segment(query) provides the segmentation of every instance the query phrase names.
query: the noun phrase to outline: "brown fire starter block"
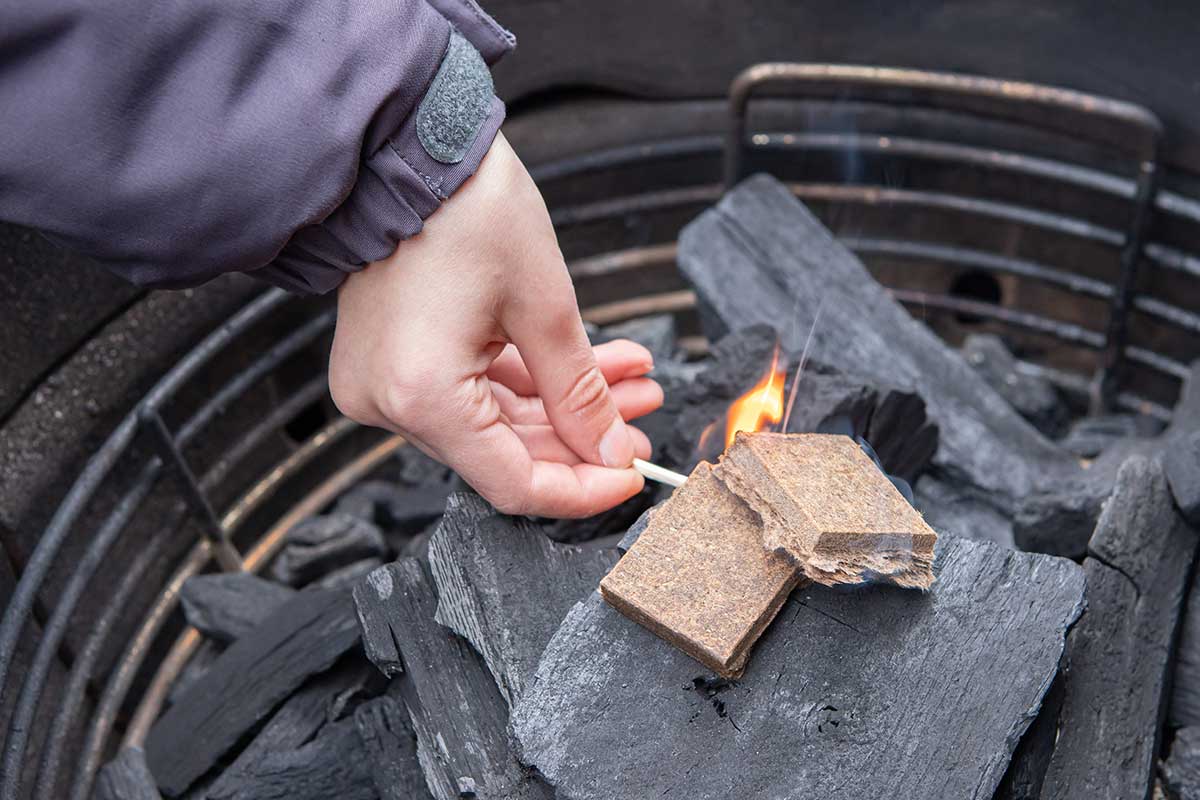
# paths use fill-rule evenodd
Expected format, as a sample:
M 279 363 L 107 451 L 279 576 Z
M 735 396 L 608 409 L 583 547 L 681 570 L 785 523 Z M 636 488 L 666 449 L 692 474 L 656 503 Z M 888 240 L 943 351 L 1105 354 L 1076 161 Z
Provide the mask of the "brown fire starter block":
M 761 522 L 753 511 L 714 477 L 712 465 L 701 461 L 683 486 L 675 490 L 670 499 L 654 511 L 645 531 L 599 585 L 604 598 L 626 616 L 653 631 L 720 675 L 734 677 L 741 673 L 750 649 L 801 578 L 800 571 L 787 556 L 769 551 L 762 544 Z
M 714 470 L 716 477 L 755 511 L 762 521 L 761 540 L 769 550 L 790 556 L 810 580 L 823 584 L 889 583 L 905 587 L 927 589 L 932 583 L 933 550 L 937 535 L 856 443 L 847 436 L 816 434 L 739 433 Z

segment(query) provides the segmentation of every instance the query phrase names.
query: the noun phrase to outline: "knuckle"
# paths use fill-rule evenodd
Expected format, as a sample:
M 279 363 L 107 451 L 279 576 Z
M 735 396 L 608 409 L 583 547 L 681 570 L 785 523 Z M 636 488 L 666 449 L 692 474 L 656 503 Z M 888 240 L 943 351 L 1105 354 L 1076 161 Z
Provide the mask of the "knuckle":
M 422 418 L 428 412 L 431 396 L 432 376 L 428 370 L 418 366 L 414 366 L 397 372 L 387 378 L 384 385 L 379 409 L 385 418 L 402 427 L 415 420 Z
M 608 385 L 598 367 L 593 364 L 583 371 L 572 381 L 562 402 L 562 406 L 571 414 L 586 418 L 600 417 L 608 412 Z

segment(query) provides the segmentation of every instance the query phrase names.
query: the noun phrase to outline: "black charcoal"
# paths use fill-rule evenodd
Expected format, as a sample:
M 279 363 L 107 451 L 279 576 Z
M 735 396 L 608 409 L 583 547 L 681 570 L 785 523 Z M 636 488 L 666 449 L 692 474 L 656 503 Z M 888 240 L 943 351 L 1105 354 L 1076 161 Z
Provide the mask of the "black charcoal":
M 592 591 L 617 561 L 619 553 L 553 543 L 534 524 L 480 508 L 476 497 L 468 507 L 466 500 L 452 504 L 430 542 L 429 559 L 439 596 L 436 620 L 465 638 L 480 653 L 509 706 L 517 700 L 535 669 L 542 651 L 573 605 Z
M 1068 410 L 1063 399 L 1048 381 L 1025 370 L 1000 337 L 993 334 L 970 334 L 963 343 L 962 352 L 968 364 L 977 371 L 990 386 L 1032 424 L 1046 436 L 1057 437 L 1063 432 L 1068 418 Z
M 1200 797 L 1200 727 L 1186 727 L 1178 730 L 1172 744 L 1170 754 L 1163 766 L 1163 778 L 1171 797 L 1183 800 L 1192 800 Z
M 879 586 L 842 590 L 813 586 L 798 588 L 763 636 L 742 678 L 722 689 L 716 705 L 694 682 L 714 680 L 693 660 L 613 609 L 597 593 L 575 606 L 546 649 L 533 682 L 513 711 L 513 727 L 524 759 L 556 786 L 559 798 L 688 797 L 990 797 L 1057 670 L 1066 633 L 1082 610 L 1084 582 L 1079 565 L 1062 559 L 1007 550 L 954 537 L 943 537 L 937 544 L 936 582 L 929 594 Z
M 145 753 L 141 748 L 129 747 L 121 751 L 118 756 L 108 763 L 99 771 L 93 795 L 94 800 L 162 800 L 153 777 L 146 763 Z
M 1088 608 L 1068 639 L 1063 708 L 1059 720 L 1059 735 L 1044 785 L 1047 796 L 1061 799 L 1148 797 L 1154 776 L 1154 764 L 1166 708 L 1168 669 L 1197 542 L 1196 534 L 1176 512 L 1159 461 L 1134 456 L 1121 467 L 1113 494 L 1105 505 L 1083 564 L 1087 575 Z
M 992 495 L 995 506 L 1011 513 L 1017 499 L 1061 475 L 1078 471 L 1078 466 L 1014 411 L 961 357 L 906 311 L 779 181 L 761 174 L 747 179 L 682 231 L 679 243 L 679 266 L 704 302 L 728 330 L 759 323 L 780 326 L 786 351 L 799 353 L 813 328 L 811 354 L 815 361 L 846 368 L 886 384 L 912 388 L 925 399 L 929 420 L 939 427 L 939 445 L 933 464 L 963 476 L 964 481 Z M 709 330 L 710 338 L 724 331 Z
M 383 564 L 383 560 L 377 557 L 370 557 L 336 569 L 322 576 L 313 585 L 320 588 L 347 588 L 353 586 L 369 573 Z
M 245 572 L 232 572 L 200 575 L 189 578 L 181 588 L 180 599 L 185 617 L 190 624 L 206 636 L 221 642 L 232 642 L 254 628 L 295 594 L 294 589 Z
M 1112 414 L 1114 415 L 1091 416 L 1080 419 L 1072 424 L 1068 433 L 1060 441 L 1061 447 L 1079 458 L 1095 458 L 1116 443 L 1130 437 L 1145 437 L 1151 435 L 1137 415 L 1129 414 Z
M 673 357 L 677 346 L 677 335 L 674 315 L 669 314 L 657 314 L 606 326 L 599 331 L 593 342 L 597 344 L 618 339 L 629 339 L 643 346 L 650 351 L 656 362 Z
M 926 522 L 940 534 L 953 534 L 977 541 L 990 542 L 1010 549 L 1014 547 L 1013 523 L 1003 512 L 977 493 L 940 480 L 938 476 L 926 475 L 919 480 L 915 488 L 915 507 L 922 513 Z
M 1177 437 L 1165 447 L 1163 457 L 1166 475 L 1176 503 L 1181 511 L 1191 524 L 1200 526 L 1200 431 L 1190 431 Z
M 452 800 L 459 796 L 459 778 L 468 777 L 475 781 L 480 797 L 525 800 L 551 800 L 554 791 L 516 761 L 507 736 L 508 708 L 480 656 L 465 641 L 433 620 L 438 600 L 433 582 L 417 559 L 403 559 L 378 569 L 354 590 L 361 619 L 381 621 L 364 627 L 364 636 L 368 638 L 384 632 L 403 649 L 404 675 L 392 681 L 391 689 L 405 704 L 417 736 L 417 754 L 429 789 L 437 800 Z
M 152 727 L 146 743 L 147 760 L 164 794 L 177 797 L 310 676 L 328 668 L 360 639 L 350 595 L 343 591 L 309 590 L 300 592 L 267 617 L 259 626 L 229 646 L 202 677 L 192 684 Z
M 389 551 L 381 533 L 374 523 L 349 514 L 335 512 L 330 514 L 311 518 L 300 523 L 288 533 L 286 543 L 272 565 L 272 575 L 277 581 L 293 586 L 302 586 L 336 569 L 367 558 L 386 556 Z
M 383 696 L 359 706 L 353 714 L 362 744 L 362 758 L 369 765 L 376 791 L 380 800 L 419 800 L 430 797 L 417 756 L 416 735 L 402 703 L 389 696 Z
M 441 515 L 447 497 L 454 488 L 455 483 L 448 478 L 444 480 L 429 481 L 416 486 L 404 486 L 384 480 L 373 480 L 360 483 L 340 497 L 335 507 L 336 512 L 345 513 L 368 521 L 380 527 L 389 541 L 393 544 L 417 533 Z

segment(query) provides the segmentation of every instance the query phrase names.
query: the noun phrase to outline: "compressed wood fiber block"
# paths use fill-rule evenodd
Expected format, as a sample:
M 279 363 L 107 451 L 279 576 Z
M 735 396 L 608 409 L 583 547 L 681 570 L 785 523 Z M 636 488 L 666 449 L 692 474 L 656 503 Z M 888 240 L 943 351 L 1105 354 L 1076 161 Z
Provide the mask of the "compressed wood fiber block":
M 687 481 L 650 518 L 645 530 L 599 586 L 604 598 L 626 616 L 654 632 L 722 676 L 737 676 L 744 668 L 749 651 L 800 579 L 800 571 L 787 556 L 768 551 L 762 546 L 761 527 L 754 512 L 715 478 L 711 464 L 700 462 Z
M 933 581 L 932 562 L 937 535 L 856 442 L 844 435 L 780 433 L 739 433 L 713 473 L 761 518 L 763 546 L 792 558 L 810 580 L 826 585 L 878 582 L 927 590 Z

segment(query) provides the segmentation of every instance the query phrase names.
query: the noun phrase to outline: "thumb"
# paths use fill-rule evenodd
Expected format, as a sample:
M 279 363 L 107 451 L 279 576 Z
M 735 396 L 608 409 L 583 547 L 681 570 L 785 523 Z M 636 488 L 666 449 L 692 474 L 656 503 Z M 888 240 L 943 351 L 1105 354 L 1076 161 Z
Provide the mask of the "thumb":
M 610 392 L 608 383 L 598 365 L 584 329 L 572 292 L 568 291 L 569 301 L 556 308 L 543 307 L 536 313 L 519 315 L 505 326 L 529 371 L 550 423 L 559 437 L 584 461 L 613 468 L 629 468 L 635 453 L 634 442 Z

